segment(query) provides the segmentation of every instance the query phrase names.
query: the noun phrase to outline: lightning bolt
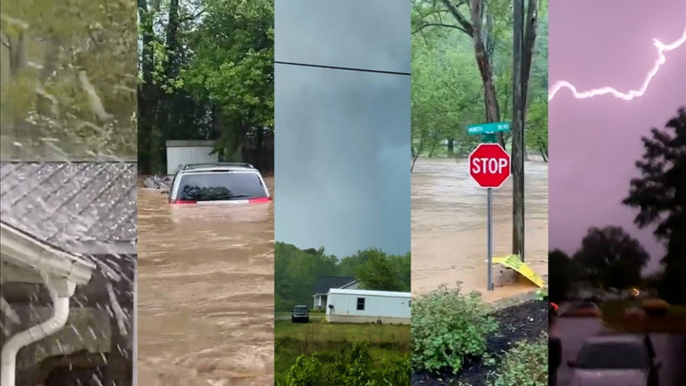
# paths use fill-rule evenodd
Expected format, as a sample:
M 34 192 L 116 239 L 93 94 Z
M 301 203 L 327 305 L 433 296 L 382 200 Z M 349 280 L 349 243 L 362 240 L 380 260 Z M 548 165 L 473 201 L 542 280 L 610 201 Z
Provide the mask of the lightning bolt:
M 597 96 L 610 94 L 617 98 L 628 101 L 638 97 L 642 97 L 648 88 L 654 76 L 658 73 L 660 68 L 666 61 L 665 53 L 674 50 L 682 45 L 686 42 L 686 28 L 683 35 L 676 41 L 670 44 L 665 44 L 656 39 L 653 39 L 654 45 L 657 48 L 658 56 L 653 67 L 647 74 L 638 90 L 630 90 L 625 93 L 619 91 L 611 87 L 605 87 L 582 92 L 579 92 L 574 85 L 566 81 L 557 81 L 549 90 L 548 102 L 552 100 L 560 90 L 565 89 L 570 90 L 576 99 L 585 99 Z

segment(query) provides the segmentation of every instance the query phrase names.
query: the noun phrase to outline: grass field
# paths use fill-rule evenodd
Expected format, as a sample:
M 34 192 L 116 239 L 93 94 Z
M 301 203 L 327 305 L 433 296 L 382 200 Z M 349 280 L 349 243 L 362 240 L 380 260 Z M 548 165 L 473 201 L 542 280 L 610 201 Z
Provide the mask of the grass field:
M 410 346 L 410 325 L 346 324 L 333 324 L 316 321 L 306 324 L 291 323 L 290 320 L 276 320 L 275 325 L 275 371 L 277 377 L 283 376 L 294 363 L 298 356 L 302 354 L 323 353 L 332 358 L 350 343 L 357 341 L 364 341 L 370 343 L 370 354 L 377 363 L 405 354 L 409 354 Z

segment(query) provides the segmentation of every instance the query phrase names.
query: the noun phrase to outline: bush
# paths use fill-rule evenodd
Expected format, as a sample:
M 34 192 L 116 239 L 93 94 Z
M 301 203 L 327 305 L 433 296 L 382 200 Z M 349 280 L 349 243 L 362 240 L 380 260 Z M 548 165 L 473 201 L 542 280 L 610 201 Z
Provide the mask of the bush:
M 498 330 L 498 324 L 492 317 L 488 316 L 490 309 L 481 299 L 480 295 L 475 292 L 468 295 L 462 295 L 460 285 L 451 289 L 446 286 L 442 286 L 437 290 L 420 296 L 413 301 L 411 330 L 412 342 L 412 367 L 418 370 L 436 371 L 449 369 L 456 374 L 462 367 L 465 358 L 484 355 L 487 348 L 487 337 Z
M 515 344 L 509 349 L 495 374 L 495 381 L 490 384 L 492 386 L 544 386 L 548 385 L 548 341 L 547 334 L 543 333 L 539 341 L 533 343 L 522 341 Z
M 385 386 L 408 385 L 410 381 L 410 361 L 407 356 L 395 358 L 387 362 L 383 362 L 381 366 L 375 366 L 373 359 L 369 355 L 369 344 L 365 342 L 357 342 L 343 350 L 333 358 L 330 352 L 322 353 L 315 352 L 311 355 L 301 355 L 287 373 L 283 380 L 277 379 L 277 386 L 317 386 L 326 385 L 349 386 Z
M 411 368 L 409 356 L 405 356 L 403 357 L 395 358 L 390 361 L 382 365 L 377 378 L 379 386 L 395 386 L 410 385 L 411 381 Z
M 325 384 L 324 375 L 322 371 L 322 364 L 315 355 L 311 356 L 301 355 L 296 361 L 296 362 L 288 372 L 284 386 L 317 386 Z

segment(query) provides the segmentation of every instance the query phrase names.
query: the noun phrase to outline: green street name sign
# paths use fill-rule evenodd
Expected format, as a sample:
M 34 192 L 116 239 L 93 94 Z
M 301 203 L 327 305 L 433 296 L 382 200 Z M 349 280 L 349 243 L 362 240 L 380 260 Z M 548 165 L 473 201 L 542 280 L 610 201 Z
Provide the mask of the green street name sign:
M 469 125 L 467 128 L 468 135 L 484 135 L 493 134 L 501 132 L 505 132 L 510 131 L 510 122 L 499 122 L 497 123 L 485 123 L 473 125 Z

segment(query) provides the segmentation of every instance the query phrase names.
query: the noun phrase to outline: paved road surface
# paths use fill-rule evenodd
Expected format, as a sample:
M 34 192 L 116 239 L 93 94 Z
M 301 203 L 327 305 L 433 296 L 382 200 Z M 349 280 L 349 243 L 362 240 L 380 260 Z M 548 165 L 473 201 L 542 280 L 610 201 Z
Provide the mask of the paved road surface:
M 570 380 L 572 371 L 566 364 L 568 360 L 575 359 L 585 339 L 603 332 L 604 328 L 598 319 L 590 318 L 559 318 L 558 323 L 551 329 L 551 334 L 559 336 L 562 342 L 562 364 L 558 372 L 558 386 L 567 386 Z M 661 386 L 686 386 L 686 335 L 666 334 L 651 334 L 656 353 L 663 363 L 660 375 Z

